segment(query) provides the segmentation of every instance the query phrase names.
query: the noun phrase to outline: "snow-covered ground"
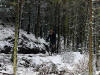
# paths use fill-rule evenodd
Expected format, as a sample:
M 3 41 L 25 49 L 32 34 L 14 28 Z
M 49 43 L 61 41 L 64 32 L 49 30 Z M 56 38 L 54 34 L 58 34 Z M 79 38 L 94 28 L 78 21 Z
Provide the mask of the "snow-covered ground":
M 45 54 L 18 54 L 17 57 L 18 55 L 17 66 L 17 75 L 88 75 L 88 54 L 80 54 L 80 52 L 63 52 L 65 53 L 55 54 L 51 56 L 50 57 L 47 53 Z M 34 48 L 41 50 L 45 50 L 45 48 L 44 44 L 47 44 L 45 40 L 40 38 L 36 39 L 33 34 L 27 34 L 25 31 L 21 30 L 20 31 L 19 38 L 19 42 L 18 44 L 19 48 L 22 48 L 27 50 L 27 48 L 30 50 Z M 14 43 L 13 45 L 14 41 L 14 28 L 12 27 L 5 27 L 1 25 L 0 26 L 0 51 L 4 50 L 8 50 L 4 48 L 6 47 L 5 46 L 11 47 L 11 51 L 12 50 Z M 13 73 L 13 65 L 11 61 L 11 54 L 0 54 L 0 75 L 12 75 Z M 99 74 L 99 70 L 97 73 L 96 71 L 96 75 L 98 75 Z
M 88 75 L 88 67 L 86 62 L 88 62 L 88 56 L 84 54 L 85 55 L 78 53 L 80 52 L 65 52 L 67 53 L 58 54 L 52 55 L 54 56 L 49 56 L 46 54 L 18 54 L 18 59 L 17 63 L 18 61 L 17 70 L 17 75 L 58 75 L 62 73 L 65 73 L 61 75 L 70 75 L 72 74 L 77 75 L 81 74 L 79 75 Z M 12 73 L 11 74 L 13 73 L 13 69 L 12 64 L 10 61 L 10 59 L 11 55 L 9 54 L 1 54 L 0 57 L 0 62 L 1 66 L 0 69 L 0 73 L 10 73 L 8 74 Z
M 19 54 L 17 55 L 18 57 L 17 63 L 18 61 L 17 68 L 17 75 L 61 75 L 59 74 L 64 75 L 88 75 L 88 55 L 84 54 L 80 54 L 79 52 L 66 52 L 68 53 L 56 54 L 52 56 L 48 56 L 47 54 Z M 11 54 L 0 54 L 0 75 L 5 75 L 3 74 L 12 75 L 13 73 L 13 68 L 11 60 L 10 62 L 11 56 Z M 99 75 L 100 71 L 97 71 L 95 75 Z

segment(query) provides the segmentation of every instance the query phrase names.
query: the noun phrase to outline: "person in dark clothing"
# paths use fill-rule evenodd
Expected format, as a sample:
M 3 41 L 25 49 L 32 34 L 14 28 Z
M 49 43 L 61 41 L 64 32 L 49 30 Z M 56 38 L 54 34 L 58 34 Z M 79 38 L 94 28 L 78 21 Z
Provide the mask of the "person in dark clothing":
M 56 49 L 56 34 L 52 28 L 49 33 L 49 36 L 47 38 L 47 42 L 49 39 L 50 43 L 50 50 L 51 54 L 54 53 L 55 53 Z

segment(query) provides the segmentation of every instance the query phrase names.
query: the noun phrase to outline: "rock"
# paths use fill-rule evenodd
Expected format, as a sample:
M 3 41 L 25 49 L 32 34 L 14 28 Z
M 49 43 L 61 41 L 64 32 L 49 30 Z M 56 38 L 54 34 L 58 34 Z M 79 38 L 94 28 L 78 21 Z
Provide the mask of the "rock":
M 38 39 L 36 39 L 34 35 L 32 33 L 28 34 L 23 30 L 19 30 L 22 32 L 19 33 L 18 44 L 18 53 L 23 54 L 36 54 L 41 53 L 45 54 L 47 49 L 45 45 L 46 44 L 45 40 L 40 38 Z M 3 53 L 7 54 L 12 53 L 12 52 L 14 48 L 14 41 L 15 41 L 14 37 L 16 37 L 14 35 L 15 31 L 14 33 L 14 28 L 12 27 L 5 27 L 1 26 L 2 29 L 0 30 L 1 34 L 2 35 L 4 36 L 0 38 L 1 41 L 2 39 L 2 42 L 0 42 L 4 44 L 1 44 L 0 48 L 1 46 L 0 51 L 2 53 Z
M 33 54 L 44 53 L 42 54 L 46 53 L 46 50 L 40 50 L 39 48 L 35 48 L 31 49 L 27 47 L 23 48 L 25 47 L 20 47 L 18 53 L 23 54 Z
M 0 53 L 4 53 L 7 54 L 11 53 L 11 47 L 6 45 L 5 44 L 4 49 L 3 51 L 2 49 Z

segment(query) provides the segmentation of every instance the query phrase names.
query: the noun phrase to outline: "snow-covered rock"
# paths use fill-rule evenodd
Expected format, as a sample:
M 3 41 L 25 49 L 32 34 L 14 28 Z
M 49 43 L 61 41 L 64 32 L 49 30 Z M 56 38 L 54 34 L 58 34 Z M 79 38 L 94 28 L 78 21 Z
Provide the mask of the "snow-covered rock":
M 28 34 L 24 31 L 23 30 L 19 30 L 19 34 L 18 45 L 18 52 L 21 53 L 29 54 L 30 53 L 36 53 L 34 54 L 39 53 L 45 53 L 46 51 L 45 44 L 46 46 L 46 41 L 44 39 L 40 38 L 36 39 L 35 37 L 32 33 Z M 11 53 L 12 49 L 13 51 L 14 43 L 14 36 L 15 32 L 13 31 L 15 31 L 13 27 L 5 27 L 1 25 L 0 26 L 0 52 L 3 53 Z

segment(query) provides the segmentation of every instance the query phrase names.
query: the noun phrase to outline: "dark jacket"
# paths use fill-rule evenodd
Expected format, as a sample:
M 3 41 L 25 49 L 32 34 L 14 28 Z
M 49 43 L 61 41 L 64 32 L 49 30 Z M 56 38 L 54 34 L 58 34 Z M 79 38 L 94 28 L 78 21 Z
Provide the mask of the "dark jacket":
M 54 32 L 53 34 L 49 34 L 48 38 L 47 36 L 47 41 L 50 40 L 50 44 L 54 45 L 55 43 L 56 45 L 56 33 Z

